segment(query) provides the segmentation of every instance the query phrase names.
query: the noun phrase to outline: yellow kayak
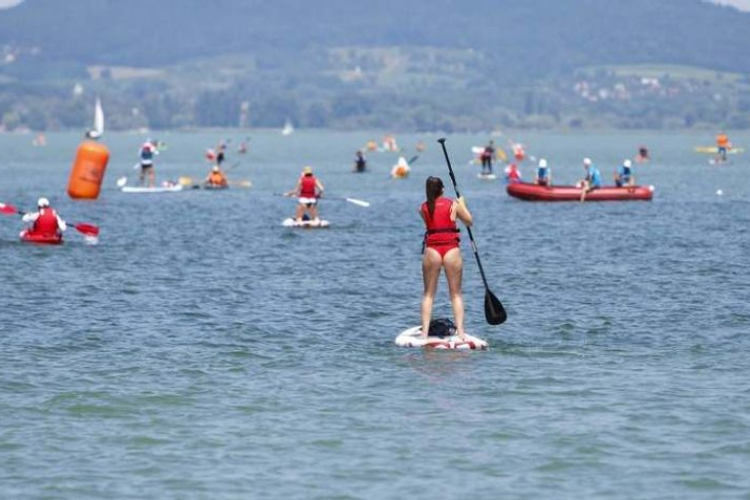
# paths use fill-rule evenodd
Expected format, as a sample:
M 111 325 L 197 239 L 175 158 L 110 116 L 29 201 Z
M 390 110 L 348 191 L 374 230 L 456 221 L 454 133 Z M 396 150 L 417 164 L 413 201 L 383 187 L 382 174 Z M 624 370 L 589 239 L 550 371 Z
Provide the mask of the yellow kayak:
M 714 146 L 700 146 L 694 148 L 696 153 L 711 154 L 718 154 L 718 147 Z M 739 154 L 744 153 L 744 148 L 740 147 L 735 148 L 733 147 L 727 151 L 727 154 Z

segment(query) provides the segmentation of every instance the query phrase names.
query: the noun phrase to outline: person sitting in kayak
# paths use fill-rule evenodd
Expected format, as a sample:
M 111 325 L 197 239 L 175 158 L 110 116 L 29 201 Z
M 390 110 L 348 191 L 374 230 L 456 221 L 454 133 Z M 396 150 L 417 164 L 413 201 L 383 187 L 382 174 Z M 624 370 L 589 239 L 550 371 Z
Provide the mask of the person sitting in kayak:
M 354 168 L 355 172 L 360 173 L 365 172 L 366 168 L 366 160 L 364 156 L 362 150 L 356 152 L 355 163 Z
M 728 137 L 729 136 L 723 131 L 718 134 L 716 139 L 718 156 L 717 160 L 724 162 L 727 161 L 727 156 L 728 152 L 731 148 L 731 144 Z
M 515 163 L 511 163 L 511 164 L 507 166 L 505 170 L 506 178 L 506 182 L 510 184 L 511 183 L 521 182 L 521 174 L 518 167 Z
M 601 187 L 601 173 L 593 164 L 591 158 L 584 158 L 583 163 L 586 173 L 586 177 L 580 182 L 582 189 L 581 198 L 581 202 L 585 201 L 586 194 Z
M 141 170 L 139 178 L 140 185 L 143 185 L 145 176 L 148 175 L 149 181 L 149 187 L 155 187 L 154 157 L 159 154 L 158 150 L 155 145 L 152 139 L 147 139 L 147 141 L 142 145 L 139 153 Z
M 617 187 L 630 186 L 635 185 L 635 179 L 631 160 L 626 159 L 622 164 L 617 170 L 614 177 L 615 183 Z
M 26 231 L 37 236 L 44 237 L 62 237 L 62 233 L 67 229 L 66 223 L 50 205 L 47 198 L 42 197 L 37 200 L 38 212 L 28 213 L 22 216 L 22 221 L 30 224 L 30 226 Z
M 464 322 L 464 308 L 462 296 L 462 261 L 456 219 L 461 220 L 468 228 L 472 225 L 473 219 L 462 196 L 456 201 L 444 196 L 444 183 L 439 177 L 428 177 L 426 181 L 426 201 L 420 206 L 419 213 L 425 223 L 426 231 L 423 242 L 424 248 L 422 263 L 424 287 L 424 292 L 421 309 L 422 336 L 428 337 L 433 305 L 441 269 L 445 268 L 457 332 L 461 339 L 465 339 Z
M 318 221 L 318 217 L 317 204 L 324 191 L 324 186 L 313 174 L 312 166 L 305 166 L 302 174 L 293 190 L 284 194 L 287 196 L 298 196 L 298 204 L 296 212 L 296 222 L 302 222 L 306 214 L 312 221 Z
M 211 187 L 228 187 L 228 181 L 225 174 L 220 169 L 219 165 L 215 165 L 210 172 L 205 181 L 205 184 Z
M 405 178 L 410 174 L 411 168 L 407 160 L 403 157 L 399 157 L 397 164 L 392 167 L 391 173 L 392 178 Z
M 492 162 L 495 152 L 494 145 L 494 141 L 490 140 L 488 145 L 484 149 L 480 156 L 482 164 L 482 174 L 489 175 L 493 173 L 493 169 Z
M 539 160 L 537 171 L 536 171 L 534 183 L 541 186 L 551 186 L 552 182 L 551 167 L 549 167 L 546 159 L 543 158 Z

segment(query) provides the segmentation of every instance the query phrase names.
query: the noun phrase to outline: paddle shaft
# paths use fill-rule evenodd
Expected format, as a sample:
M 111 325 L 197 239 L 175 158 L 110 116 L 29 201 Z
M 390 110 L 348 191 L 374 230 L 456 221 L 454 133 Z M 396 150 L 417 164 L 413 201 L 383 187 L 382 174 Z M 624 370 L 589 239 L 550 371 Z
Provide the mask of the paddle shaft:
M 336 201 L 344 201 L 363 207 L 369 207 L 370 203 L 364 200 L 361 200 L 349 197 L 338 197 L 318 196 L 317 199 Z M 293 194 L 280 193 L 274 193 L 275 196 L 292 197 L 297 196 Z
M 471 242 L 472 250 L 476 259 L 484 285 L 487 291 L 490 292 L 487 280 L 473 235 L 471 228 L 466 226 L 467 231 Z M 457 198 L 461 197 L 460 193 L 457 186 L 457 183 L 447 151 L 445 144 L 445 139 L 441 137 L 438 141 L 441 145 L 447 164 L 449 171 L 449 173 Z
M 69 225 L 73 227 L 80 232 L 86 235 L 94 236 L 98 235 L 99 231 L 99 227 L 89 224 L 78 224 L 70 223 Z M 7 207 L 13 210 L 17 215 L 23 216 L 27 214 L 27 212 L 19 210 L 13 206 L 4 204 L 3 207 Z

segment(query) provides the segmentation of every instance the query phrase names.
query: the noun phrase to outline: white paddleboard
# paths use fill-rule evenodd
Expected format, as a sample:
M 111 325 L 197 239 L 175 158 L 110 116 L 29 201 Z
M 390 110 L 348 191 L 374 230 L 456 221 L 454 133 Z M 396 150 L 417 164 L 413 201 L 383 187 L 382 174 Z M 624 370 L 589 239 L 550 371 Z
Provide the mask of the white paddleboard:
M 495 180 L 497 179 L 497 175 L 495 174 L 484 174 L 480 173 L 476 175 L 479 179 L 486 180 Z
M 308 220 L 298 221 L 293 218 L 287 218 L 281 223 L 285 227 L 315 228 L 325 228 L 329 227 L 329 221 L 320 219 L 316 220 Z
M 183 190 L 183 186 L 179 184 L 175 184 L 177 185 L 163 186 L 148 187 L 142 186 L 125 186 L 121 189 L 123 193 L 157 193 L 174 192 L 178 192 Z
M 395 344 L 400 347 L 409 347 L 443 349 L 472 350 L 483 350 L 489 347 L 487 342 L 476 337 L 466 334 L 466 340 L 461 339 L 456 335 L 444 338 L 432 337 L 422 338 L 421 326 L 416 326 L 403 331 L 395 338 Z

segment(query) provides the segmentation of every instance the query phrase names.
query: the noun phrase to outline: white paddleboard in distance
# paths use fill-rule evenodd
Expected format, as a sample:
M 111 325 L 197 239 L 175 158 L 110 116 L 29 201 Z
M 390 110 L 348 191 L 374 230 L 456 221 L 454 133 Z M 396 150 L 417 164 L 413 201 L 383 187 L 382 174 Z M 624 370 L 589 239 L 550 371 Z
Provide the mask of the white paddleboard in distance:
M 432 337 L 422 338 L 421 326 L 416 326 L 403 331 L 395 338 L 395 344 L 400 347 L 425 348 L 463 350 L 484 350 L 489 347 L 486 341 L 468 334 L 466 336 L 466 341 L 455 335 L 446 338 Z
M 315 220 L 308 220 L 298 221 L 293 218 L 287 218 L 281 223 L 285 227 L 314 228 L 326 228 L 330 225 L 329 221 L 321 219 Z
M 174 192 L 178 192 L 183 190 L 183 186 L 179 184 L 175 184 L 177 185 L 148 187 L 144 186 L 125 186 L 120 190 L 124 193 L 157 193 Z
M 497 179 L 497 175 L 495 174 L 486 174 L 481 173 L 477 174 L 477 176 L 479 179 L 486 180 L 495 180 Z

